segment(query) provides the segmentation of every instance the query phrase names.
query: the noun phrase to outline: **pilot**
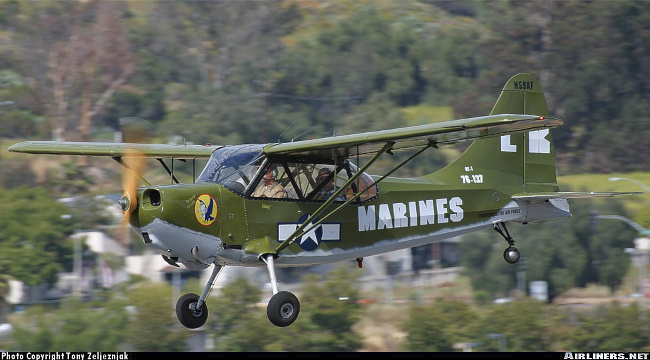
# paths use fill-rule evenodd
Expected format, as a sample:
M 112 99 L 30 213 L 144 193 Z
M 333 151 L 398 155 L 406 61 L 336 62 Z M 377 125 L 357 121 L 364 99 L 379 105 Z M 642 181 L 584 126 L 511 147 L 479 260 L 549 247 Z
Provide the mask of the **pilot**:
M 317 181 L 319 185 L 326 181 L 325 185 L 324 185 L 314 197 L 314 200 L 326 200 L 330 198 L 334 194 L 336 190 L 333 185 L 333 178 L 331 175 L 333 171 L 328 168 L 321 168 L 318 173 L 317 177 Z M 342 194 L 339 194 L 335 200 L 339 201 L 343 201 L 345 200 Z
M 252 197 L 271 198 L 287 198 L 287 192 L 284 188 L 280 183 L 276 181 L 277 173 L 277 169 L 274 167 L 268 167 L 262 179 L 262 180 L 254 192 L 253 191 Z

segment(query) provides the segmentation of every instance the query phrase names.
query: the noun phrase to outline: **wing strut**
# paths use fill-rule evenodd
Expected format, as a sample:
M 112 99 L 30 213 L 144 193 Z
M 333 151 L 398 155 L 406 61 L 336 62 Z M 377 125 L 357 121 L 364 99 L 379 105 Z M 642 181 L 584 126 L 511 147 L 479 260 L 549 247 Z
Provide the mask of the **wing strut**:
M 111 158 L 128 170 L 134 173 L 139 179 L 139 180 L 147 186 L 151 186 L 151 184 L 139 174 L 132 168 L 122 160 L 122 157 L 115 156 Z
M 354 176 L 353 176 L 333 194 L 313 213 L 285 240 L 276 248 L 276 253 L 282 250 L 293 243 L 298 237 L 303 235 L 306 231 L 302 231 L 308 226 L 310 226 L 309 230 L 314 227 L 319 225 L 322 221 L 330 216 L 336 209 L 318 222 L 312 225 L 310 221 L 320 215 L 336 198 L 339 195 L 369 167 L 373 163 L 385 152 L 389 150 L 394 144 L 394 142 L 387 142 L 363 167 L 359 169 Z M 350 202 L 346 201 L 345 203 L 339 206 L 339 208 Z
M 162 158 L 156 158 L 156 159 L 163 167 L 172 178 L 172 181 L 177 184 L 179 184 L 179 181 L 174 174 L 173 169 L 173 158 L 171 159 L 172 163 L 172 167 L 171 170 L 163 160 Z
M 310 220 L 314 219 L 323 212 L 325 208 L 331 204 L 337 196 L 341 193 L 360 176 L 364 173 L 366 169 L 380 157 L 384 152 L 391 153 L 391 149 L 395 142 L 388 142 L 362 167 L 323 204 L 312 214 L 285 240 L 275 249 L 277 253 L 289 246 L 300 237 L 323 222 L 328 218 L 370 189 L 403 166 L 418 156 L 427 149 L 431 147 L 437 148 L 436 141 L 430 140 L 425 147 L 419 150 L 394 168 L 378 179 L 364 190 L 359 192 L 343 203 L 338 206 L 322 218 L 313 224 Z

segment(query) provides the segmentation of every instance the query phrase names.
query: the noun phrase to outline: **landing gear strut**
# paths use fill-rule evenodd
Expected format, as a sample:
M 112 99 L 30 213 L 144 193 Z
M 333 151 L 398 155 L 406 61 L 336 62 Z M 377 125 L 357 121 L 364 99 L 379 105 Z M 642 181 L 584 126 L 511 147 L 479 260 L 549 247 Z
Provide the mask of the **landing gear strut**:
M 204 325 L 207 320 L 208 314 L 207 304 L 205 302 L 209 292 L 213 285 L 216 278 L 223 268 L 223 266 L 215 265 L 210 278 L 201 295 L 190 293 L 181 296 L 177 302 L 176 307 L 176 313 L 181 324 L 190 329 L 194 329 Z
M 515 242 L 509 233 L 506 226 L 505 222 L 495 222 L 493 225 L 493 229 L 499 233 L 508 242 L 509 246 L 505 250 L 503 255 L 506 262 L 513 264 L 519 261 L 520 257 L 520 253 L 518 249 L 514 246 Z
M 285 327 L 291 325 L 298 317 L 300 310 L 300 304 L 298 299 L 293 293 L 286 291 L 278 292 L 277 282 L 274 269 L 274 259 L 272 254 L 267 254 L 261 258 L 267 265 L 268 270 L 272 287 L 273 295 L 268 304 L 267 309 L 267 316 L 270 322 L 279 327 Z

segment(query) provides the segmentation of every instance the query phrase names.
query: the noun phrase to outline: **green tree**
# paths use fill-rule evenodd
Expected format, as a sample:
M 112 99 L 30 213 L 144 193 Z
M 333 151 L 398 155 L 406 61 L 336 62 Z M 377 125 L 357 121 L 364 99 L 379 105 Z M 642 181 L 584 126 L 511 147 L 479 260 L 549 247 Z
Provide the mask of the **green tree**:
M 647 66 L 647 60 L 650 55 L 650 45 L 640 40 L 648 30 L 648 15 L 650 6 L 648 2 L 623 1 L 619 2 L 558 2 L 554 4 L 551 33 L 554 50 L 548 54 L 552 80 L 548 87 L 555 100 L 555 111 L 568 121 L 567 125 L 557 130 L 565 134 L 564 141 L 558 143 L 559 149 L 576 151 L 569 160 L 573 171 L 610 172 L 613 168 L 629 170 L 642 169 L 647 160 L 636 159 L 632 161 L 628 157 L 630 153 L 647 155 L 647 141 L 642 140 L 648 133 L 648 125 L 639 123 L 638 111 L 647 111 L 647 103 L 637 101 L 638 94 L 648 92 L 647 81 L 638 77 L 641 70 Z M 602 141 L 608 141 L 608 149 L 601 149 Z M 592 156 L 597 150 L 602 156 Z
M 164 2 L 105 4 L 101 2 L 37 2 L 21 0 L 3 2 L 0 11 L 4 40 L 0 47 L 0 101 L 13 101 L 15 108 L 2 110 L 3 136 L 49 136 L 49 123 L 54 128 L 71 127 L 84 117 L 83 133 L 106 139 L 121 116 L 139 116 L 164 125 L 158 137 L 179 137 L 197 143 L 265 142 L 346 133 L 355 119 L 373 130 L 394 122 L 393 109 L 422 104 L 453 107 L 456 117 L 483 115 L 490 110 L 503 81 L 517 72 L 529 72 L 541 78 L 552 114 L 565 119 L 566 125 L 555 130 L 557 147 L 567 154 L 560 160 L 570 172 L 628 170 L 642 170 L 648 159 L 648 125 L 642 121 L 648 110 L 648 85 L 644 75 L 650 56 L 650 45 L 642 40 L 648 31 L 650 3 L 634 1 L 600 2 L 497 1 L 456 4 L 434 1 L 386 1 Z M 112 33 L 110 40 L 92 54 L 69 51 L 79 37 Z M 381 103 L 390 121 L 372 106 Z M 92 132 L 86 132 L 89 116 L 94 115 Z
M 52 199 L 49 191 L 39 187 L 22 187 L 0 192 L 0 211 L 3 215 L 0 219 L 0 245 L 4 249 L 0 258 L 0 272 L 11 275 L 16 279 L 33 286 L 44 283 L 53 284 L 57 279 L 57 274 L 64 269 L 64 264 L 71 267 L 72 249 L 72 242 L 68 240 L 68 236 L 72 234 L 74 222 L 63 215 L 70 215 L 70 209 L 65 205 Z
M 479 322 L 480 316 L 467 303 L 457 300 L 437 299 L 429 305 L 413 305 L 409 310 L 409 317 L 402 327 L 407 334 L 405 343 L 403 345 L 406 351 L 454 351 L 453 344 L 460 342 L 472 342 L 477 335 L 476 328 Z
M 185 340 L 191 335 L 190 331 L 182 326 L 178 321 L 174 310 L 170 305 L 172 301 L 172 287 L 165 283 L 158 283 L 142 282 L 130 289 L 127 295 L 129 303 L 133 305 L 131 318 L 128 324 L 123 330 L 125 336 L 129 344 L 137 351 L 187 351 Z
M 349 266 L 340 265 L 329 272 L 323 277 L 313 274 L 306 275 L 303 279 L 302 300 L 306 307 L 313 309 L 310 313 L 311 318 L 314 323 L 327 330 L 332 330 L 336 329 L 342 333 L 350 332 L 352 326 L 356 321 L 358 317 L 359 305 L 355 302 L 359 297 L 359 292 L 357 284 L 360 276 L 360 272 L 356 270 Z
M 300 318 L 295 323 L 304 322 L 294 331 L 301 331 L 294 348 L 305 351 L 354 351 L 359 349 L 362 344 L 352 327 L 360 317 L 362 310 L 357 302 L 359 298 L 359 279 L 362 273 L 351 263 L 342 263 L 324 275 L 308 274 L 302 277 L 302 287 L 300 292 L 301 310 Z
M 524 351 L 528 352 L 535 351 L 549 351 L 556 342 L 561 339 L 556 336 L 562 333 L 561 328 L 565 318 L 557 306 L 548 305 L 544 302 L 530 298 L 521 298 L 505 304 L 492 305 L 482 317 L 478 338 L 483 344 L 480 350 L 487 351 L 499 351 L 499 341 L 488 334 L 501 334 L 505 339 L 506 351 Z
M 259 305 L 262 293 L 258 286 L 253 283 L 245 276 L 238 276 L 222 287 L 220 293 L 209 300 L 209 309 L 213 309 L 211 313 L 210 327 L 215 339 L 215 350 L 220 351 L 253 352 L 272 351 L 298 351 L 305 350 L 298 346 L 296 339 L 302 336 L 301 329 L 305 330 L 304 318 L 302 314 L 295 323 L 288 327 L 280 328 L 273 326 L 267 318 L 266 307 Z
M 578 313 L 575 319 L 576 323 L 573 335 L 568 340 L 568 350 L 575 351 L 625 351 L 630 352 L 650 350 L 650 331 L 648 325 L 648 313 L 647 309 L 640 308 L 639 303 L 634 303 L 627 305 L 615 301 L 607 305 L 599 305 L 597 308 Z
M 63 301 L 59 309 L 54 310 L 41 306 L 37 306 L 28 309 L 25 313 L 14 315 L 11 322 L 13 326 L 12 336 L 14 341 L 13 351 L 39 351 L 43 352 L 56 351 L 125 351 L 124 344 L 125 339 L 124 328 L 128 322 L 128 318 L 123 301 L 111 299 L 100 304 L 89 302 L 83 302 L 76 298 L 70 298 Z
M 214 333 L 219 339 L 215 349 L 222 351 L 355 351 L 361 347 L 361 342 L 351 328 L 359 318 L 361 309 L 355 301 L 359 296 L 357 282 L 360 274 L 349 267 L 340 266 L 323 276 L 312 274 L 304 276 L 303 286 L 298 296 L 301 303 L 301 309 L 299 317 L 291 326 L 280 328 L 273 326 L 266 317 L 266 306 L 255 306 L 260 300 L 260 290 L 244 277 L 233 280 L 224 286 L 219 297 L 211 302 L 210 309 L 227 309 L 216 314 L 212 321 L 215 325 Z M 345 297 L 350 301 L 341 300 Z
M 227 311 L 215 311 L 212 320 L 212 327 L 216 328 L 218 336 L 232 337 L 231 333 L 234 328 L 236 328 L 242 319 L 248 319 L 252 313 L 256 313 L 260 310 L 255 306 L 261 299 L 261 291 L 256 285 L 252 283 L 243 275 L 239 275 L 231 280 L 223 287 L 218 295 L 209 298 L 209 309 L 223 309 Z

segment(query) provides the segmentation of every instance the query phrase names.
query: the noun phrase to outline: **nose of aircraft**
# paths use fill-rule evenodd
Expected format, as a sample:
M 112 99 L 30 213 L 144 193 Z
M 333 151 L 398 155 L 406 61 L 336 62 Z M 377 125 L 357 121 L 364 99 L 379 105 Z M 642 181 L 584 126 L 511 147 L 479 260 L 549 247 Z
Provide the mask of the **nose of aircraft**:
M 130 192 L 125 191 L 118 203 L 118 204 L 123 212 L 123 225 L 130 224 L 135 227 L 140 227 L 141 222 L 143 215 L 150 218 L 152 216 L 156 217 L 160 215 L 162 197 L 160 190 L 153 188 L 147 188 L 147 189 Z
M 155 222 L 162 222 L 176 227 L 204 233 L 214 233 L 217 225 L 217 217 L 218 209 L 221 204 L 216 204 L 219 197 L 214 192 L 214 187 L 199 187 L 195 184 L 185 184 L 181 185 L 174 185 L 150 187 L 139 189 L 137 196 L 132 199 L 126 193 L 120 201 L 120 205 L 132 226 L 141 229 L 150 227 L 149 225 Z
M 147 188 L 140 191 L 137 197 L 137 204 L 136 206 L 137 210 L 133 212 L 133 216 L 130 217 L 130 223 L 137 227 L 141 227 L 142 225 L 150 222 L 157 218 L 161 217 L 163 208 L 162 203 L 162 194 L 160 190 L 155 188 Z
M 201 187 L 197 189 L 197 185 L 185 184 L 151 187 L 139 189 L 136 208 L 129 214 L 129 222 L 147 246 L 172 261 L 182 263 L 191 268 L 204 268 L 214 261 L 217 250 L 221 242 L 218 235 L 220 227 L 217 221 L 217 202 L 218 196 L 209 193 L 210 187 Z M 124 209 L 128 209 L 129 202 L 125 198 L 121 203 Z

